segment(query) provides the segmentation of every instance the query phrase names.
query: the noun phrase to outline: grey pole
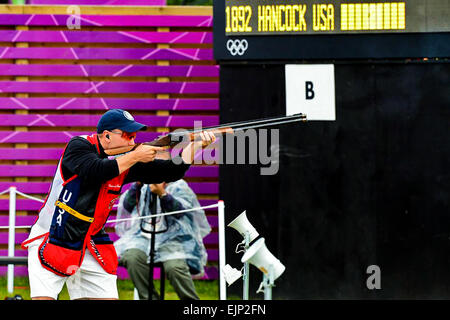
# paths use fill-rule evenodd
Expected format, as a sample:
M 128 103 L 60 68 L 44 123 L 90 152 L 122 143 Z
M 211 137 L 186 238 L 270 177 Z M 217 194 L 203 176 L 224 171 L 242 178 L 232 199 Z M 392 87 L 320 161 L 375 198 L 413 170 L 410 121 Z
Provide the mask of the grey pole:
M 243 280 L 243 300 L 249 300 L 249 263 L 245 261 L 244 265 Z M 244 253 L 248 250 L 249 246 L 250 235 L 248 231 L 245 232 L 244 241 Z

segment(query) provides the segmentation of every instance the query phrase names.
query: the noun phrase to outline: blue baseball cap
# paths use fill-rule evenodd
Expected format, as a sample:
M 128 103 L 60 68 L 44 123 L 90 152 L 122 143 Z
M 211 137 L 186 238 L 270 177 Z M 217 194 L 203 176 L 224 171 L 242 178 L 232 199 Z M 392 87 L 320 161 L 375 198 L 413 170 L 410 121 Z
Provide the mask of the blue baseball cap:
M 110 131 L 114 129 L 119 129 L 126 132 L 135 132 L 148 129 L 146 125 L 136 122 L 133 117 L 129 112 L 119 109 L 112 109 L 103 114 L 99 121 L 97 125 L 97 133 L 101 133 L 105 130 Z

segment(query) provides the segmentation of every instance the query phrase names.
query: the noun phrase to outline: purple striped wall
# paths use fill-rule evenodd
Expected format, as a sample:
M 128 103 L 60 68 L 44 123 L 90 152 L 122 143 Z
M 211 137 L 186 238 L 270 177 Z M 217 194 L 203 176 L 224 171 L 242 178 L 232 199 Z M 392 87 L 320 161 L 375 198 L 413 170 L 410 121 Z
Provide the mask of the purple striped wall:
M 7 189 L 12 186 L 15 186 L 19 191 L 24 192 L 31 194 L 44 194 L 48 191 L 50 186 L 50 182 L 0 182 L 0 192 Z M 189 186 L 192 188 L 195 193 L 200 194 L 218 194 L 218 182 L 188 182 Z M 7 204 L 6 202 L 1 202 L 4 199 L 0 199 L 0 207 L 2 209 L 6 208 Z M 123 192 L 129 189 L 129 185 L 123 186 Z M 1 215 L 0 218 L 1 221 Z
M 5 93 L 21 93 L 25 92 L 32 93 L 82 93 L 86 94 L 91 93 L 116 93 L 167 94 L 218 94 L 219 87 L 217 82 L 102 82 L 67 82 L 33 81 L 26 82 L 12 81 L 0 81 L 0 90 Z
M 32 110 L 104 110 L 106 105 L 111 109 L 122 108 L 120 109 L 145 111 L 146 110 L 179 110 L 218 111 L 218 99 L 214 98 L 206 98 L 192 99 L 188 98 L 174 99 L 119 98 L 74 98 L 70 99 L 64 98 L 26 98 L 0 97 L 0 109 L 11 110 L 19 109 Z
M 11 76 L 60 76 L 83 77 L 87 75 L 94 77 L 109 76 L 113 75 L 123 77 L 212 77 L 219 77 L 219 68 L 215 65 L 209 66 L 165 66 L 143 65 L 53 65 L 42 65 L 38 64 L 32 65 L 12 65 L 3 65 L 0 69 L 0 75 Z
M 56 167 L 55 165 L 0 165 L 0 177 L 53 177 L 55 173 Z M 218 166 L 210 166 L 191 166 L 186 173 L 185 177 L 218 177 Z
M 30 31 L 16 30 L 0 30 L 0 41 L 13 43 L 20 42 L 44 42 L 65 43 L 65 42 L 76 43 L 144 43 L 148 44 L 153 43 L 205 43 L 212 44 L 212 32 L 162 32 L 140 31 L 123 31 L 119 32 L 109 31 L 39 31 L 32 30 Z
M 43 5 L 43 4 L 48 5 L 72 5 L 70 4 L 79 5 L 91 5 L 89 6 L 98 5 L 115 5 L 138 6 L 136 5 L 143 6 L 162 6 L 166 5 L 166 0 L 27 0 L 27 4 L 31 4 L 36 5 L 38 4 Z
M 217 244 L 218 242 L 218 237 L 217 233 L 211 233 L 204 238 L 204 243 L 207 244 Z M 15 233 L 16 243 L 20 244 L 21 243 L 28 238 L 29 233 L 27 232 L 19 232 Z M 7 244 L 8 242 L 8 234 L 6 233 L 0 233 L 0 244 Z M 118 240 L 120 238 L 114 233 L 109 233 L 110 238 L 113 242 L 114 241 Z
M 81 14 L 80 19 L 81 27 L 88 26 L 104 27 L 109 26 L 134 27 L 212 27 L 212 16 L 190 16 L 168 15 L 154 16 L 150 19 L 145 15 L 131 15 L 127 16 L 111 15 L 87 15 Z M 39 14 L 0 14 L 0 25 L 15 25 L 38 26 L 66 26 L 68 21 L 74 21 L 70 15 L 63 15 L 51 14 L 47 15 Z
M 218 125 L 219 69 L 212 56 L 212 16 L 199 15 L 182 14 L 184 8 L 179 8 L 180 15 L 166 15 L 163 7 L 157 15 L 125 15 L 109 14 L 108 7 L 102 7 L 102 15 L 81 14 L 81 30 L 69 30 L 66 25 L 70 15 L 49 14 L 0 14 L 0 77 L 0 163 L 0 192 L 14 185 L 20 191 L 44 199 L 64 145 L 74 136 L 92 133 L 101 115 L 105 110 L 119 108 L 129 110 L 137 120 L 149 125 L 150 131 L 139 133 L 136 142 L 151 141 L 165 132 L 155 132 L 155 128 L 171 131 L 177 128 L 192 128 L 197 120 L 203 126 Z M 218 204 L 218 166 L 195 165 L 190 168 L 185 177 L 191 187 L 198 195 L 201 206 Z M 204 240 L 210 258 L 205 279 L 217 278 L 218 241 L 217 226 L 217 208 L 211 208 L 205 211 L 213 231 Z M 18 215 L 16 225 L 32 225 L 42 203 L 19 197 L 17 201 Z M 0 227 L 8 224 L 9 199 L 3 197 L 0 201 Z M 26 230 L 19 229 L 16 235 L 16 245 L 27 237 Z M 0 246 L 7 244 L 7 230 L 0 230 Z M 26 275 L 26 267 L 16 267 L 16 274 Z M 90 6 L 95 2 L 116 2 L 121 0 L 88 0 Z M 127 277 L 126 269 L 120 268 L 119 277 Z M 113 232 L 112 224 L 107 224 L 107 232 Z M 17 255 L 24 255 L 27 251 L 17 250 Z M 17 26 L 31 26 L 30 30 L 25 30 Z M 116 214 L 116 208 L 112 209 L 111 220 Z M 4 274 L 5 267 L 0 267 L 0 275 Z M 6 250 L 0 249 L 0 255 L 6 255 Z M 67 4 L 70 0 L 58 0 Z M 166 0 L 150 0 L 155 3 Z M 114 232 L 111 238 L 118 239 Z
M 37 215 L 28 216 L 24 216 L 18 215 L 16 218 L 16 225 L 19 226 L 30 226 L 34 224 L 36 220 L 37 216 Z M 209 216 L 207 217 L 209 224 L 213 227 L 217 227 L 218 225 L 218 221 L 217 216 Z M 7 216 L 0 216 L 0 226 L 8 226 L 9 220 L 8 222 L 9 217 Z M 116 214 L 109 216 L 109 220 L 113 220 L 116 219 Z M 0 256 L 1 254 L 1 249 L 0 251 Z
M 54 127 L 67 126 L 67 125 L 79 127 L 95 127 L 100 119 L 100 115 L 96 116 L 74 115 L 51 115 L 46 114 L 34 115 L 10 115 L 6 114 L 1 116 L 2 125 L 7 126 L 26 126 L 30 127 L 34 126 L 43 127 L 51 126 Z M 198 122 L 198 126 L 214 126 L 218 124 L 218 120 L 217 116 L 206 116 L 203 115 L 199 116 L 135 116 L 136 121 L 150 125 L 154 127 L 194 127 L 194 122 Z
M 27 143 L 32 144 L 37 143 L 42 144 L 43 142 L 52 143 L 58 143 L 65 144 L 74 136 L 90 134 L 93 132 L 89 131 L 0 131 L 0 143 Z M 140 132 L 137 136 L 136 142 L 141 142 L 150 141 L 158 137 L 161 133 L 153 132 Z
M 22 211 L 31 211 L 35 214 L 37 210 L 39 210 L 42 205 L 42 203 L 34 200 L 28 199 L 18 199 L 17 202 L 16 209 Z M 202 206 L 206 206 L 213 205 L 217 204 L 217 200 L 201 199 L 200 198 L 199 202 Z M 9 207 L 9 199 L 0 199 L 0 210 L 2 210 L 7 211 Z M 44 195 L 39 198 L 44 199 Z M 31 192 L 27 192 L 28 194 Z
M 114 60 L 148 60 L 152 59 L 161 60 L 192 60 L 196 61 L 203 60 L 213 60 L 213 54 L 212 49 L 191 49 L 179 48 L 175 49 L 169 48 L 115 48 L 53 48 L 30 47 L 26 48 L 18 47 L 0 47 L 0 59 L 36 59 L 91 60 L 101 60 L 105 59 Z

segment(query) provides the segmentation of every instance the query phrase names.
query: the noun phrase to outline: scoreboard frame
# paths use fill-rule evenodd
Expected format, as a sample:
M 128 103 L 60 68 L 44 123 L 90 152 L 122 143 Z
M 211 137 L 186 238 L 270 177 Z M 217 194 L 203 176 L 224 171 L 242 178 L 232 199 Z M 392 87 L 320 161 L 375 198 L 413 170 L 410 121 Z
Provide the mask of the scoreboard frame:
M 397 59 L 420 58 L 450 58 L 450 30 L 446 27 L 440 31 L 434 32 L 422 31 L 418 32 L 418 27 L 408 25 L 409 29 L 417 32 L 408 32 L 408 30 L 370 30 L 347 32 L 341 32 L 337 30 L 315 33 L 310 31 L 305 33 L 281 32 L 269 32 L 257 34 L 254 30 L 250 32 L 226 32 L 227 22 L 225 3 L 237 3 L 237 0 L 214 0 L 213 12 L 214 16 L 214 58 L 219 61 L 224 60 L 238 61 L 243 60 L 263 60 L 267 61 L 278 60 L 324 60 L 347 59 Z M 341 0 L 316 0 L 317 4 L 341 3 Z M 254 5 L 256 0 L 239 0 L 238 3 L 244 6 L 248 4 Z M 437 2 L 441 1 L 447 9 L 450 5 L 450 0 L 426 0 Z M 292 0 L 276 1 L 277 4 L 292 3 Z M 379 3 L 383 1 L 369 0 L 363 2 Z M 361 0 L 355 0 L 350 2 L 357 2 L 361 3 Z M 407 6 L 409 0 L 403 0 Z M 312 4 L 310 0 L 303 1 Z M 266 3 L 266 0 L 257 3 Z

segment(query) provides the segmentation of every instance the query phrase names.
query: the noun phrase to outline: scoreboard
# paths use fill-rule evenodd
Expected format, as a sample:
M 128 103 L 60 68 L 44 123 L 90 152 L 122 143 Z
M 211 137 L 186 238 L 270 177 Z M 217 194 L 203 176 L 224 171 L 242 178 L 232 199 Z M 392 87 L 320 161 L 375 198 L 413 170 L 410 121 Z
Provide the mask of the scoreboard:
M 214 50 L 216 60 L 279 60 L 324 59 L 431 58 L 450 58 L 450 0 L 363 1 L 357 0 L 214 0 Z

